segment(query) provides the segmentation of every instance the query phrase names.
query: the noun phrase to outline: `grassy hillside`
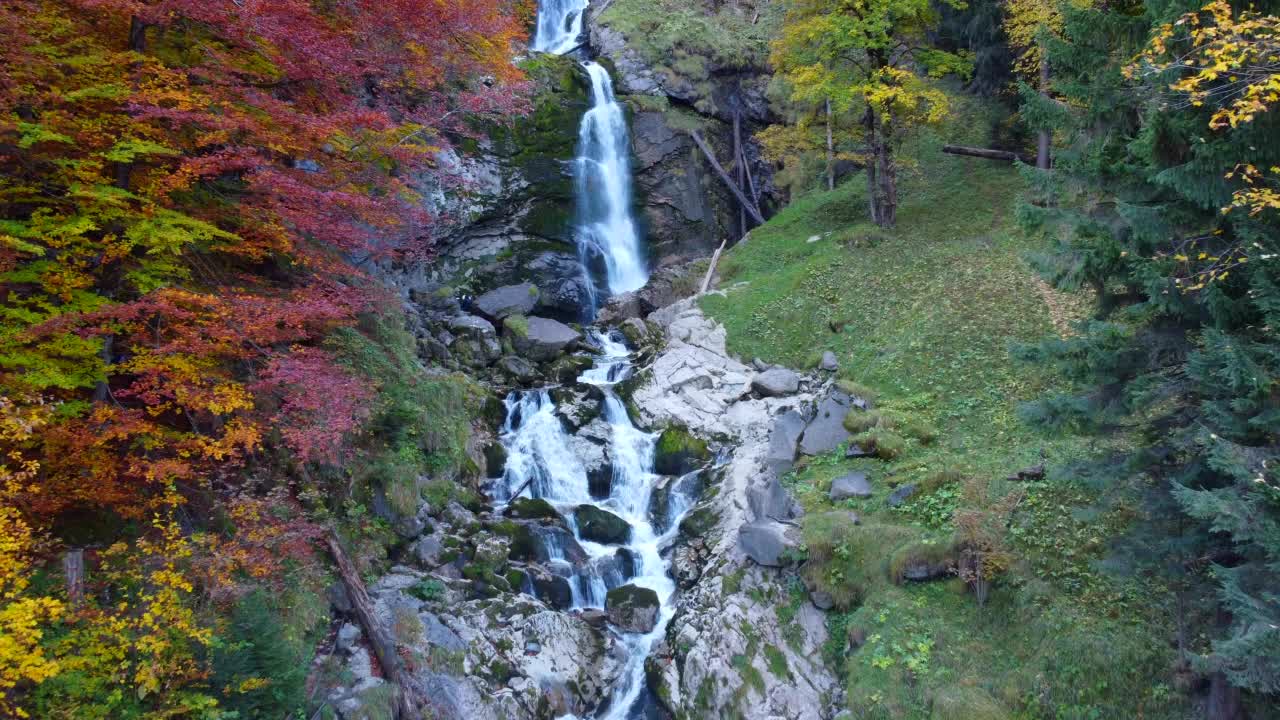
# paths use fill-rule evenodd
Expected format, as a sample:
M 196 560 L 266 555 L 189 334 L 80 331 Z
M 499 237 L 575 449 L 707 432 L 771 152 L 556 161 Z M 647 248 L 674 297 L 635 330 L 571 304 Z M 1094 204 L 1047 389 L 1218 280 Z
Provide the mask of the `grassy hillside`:
M 726 325 L 732 352 L 792 366 L 812 366 L 825 349 L 840 357 L 842 382 L 877 396 L 876 411 L 850 417 L 864 441 L 878 440 L 887 459 L 845 459 L 842 451 L 806 462 L 784 480 L 806 508 L 807 584 L 834 598 L 830 659 L 847 671 L 850 710 L 859 718 L 1040 718 L 1185 717 L 1174 683 L 1166 591 L 1098 570 L 1110 540 L 1128 527 L 1131 512 L 1094 510 L 1094 493 L 1063 469 L 1090 449 L 1074 438 L 1038 436 L 1017 419 L 1017 404 L 1038 394 L 1051 380 L 1037 369 L 1011 361 L 1008 344 L 1071 330 L 1069 321 L 1083 310 L 1079 300 L 1051 294 L 1037 279 L 1023 258 L 1037 246 L 1018 232 L 1012 211 L 1022 180 L 1011 167 L 942 155 L 939 138 L 929 135 L 910 147 L 899 226 L 886 233 L 865 221 L 864 181 L 856 176 L 831 192 L 802 197 L 726 256 L 721 270 L 724 295 L 705 298 L 703 308 Z M 956 558 L 958 544 L 976 534 L 996 535 L 999 576 L 983 608 L 959 577 L 915 584 L 902 579 L 908 569 Z M 868 472 L 874 497 L 833 503 L 827 498 L 832 479 L 856 469 Z M 967 107 L 942 135 L 979 145 L 989 124 L 981 112 Z M 1047 480 L 1022 484 L 1004 478 L 1044 460 L 1051 469 Z M 887 494 L 909 482 L 919 491 L 900 509 L 886 506 Z M 808 595 L 799 583 L 790 597 L 778 599 L 780 613 L 791 613 Z M 957 533 L 957 512 L 971 521 L 969 535 Z M 855 528 L 839 510 L 857 511 L 862 523 Z

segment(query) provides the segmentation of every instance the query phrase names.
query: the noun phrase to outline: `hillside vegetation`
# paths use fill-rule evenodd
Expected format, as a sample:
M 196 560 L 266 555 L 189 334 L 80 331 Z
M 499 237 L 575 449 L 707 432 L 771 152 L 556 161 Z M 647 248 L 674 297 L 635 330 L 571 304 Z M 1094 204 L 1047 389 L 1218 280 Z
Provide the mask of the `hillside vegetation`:
M 948 126 L 923 135 L 908 150 L 914 170 L 906 180 L 897 228 L 882 230 L 865 219 L 865 183 L 854 175 L 832 192 L 815 192 L 797 200 L 723 258 L 720 294 L 705 297 L 702 306 L 728 328 L 730 349 L 741 355 L 799 367 L 814 367 L 822 350 L 835 351 L 845 387 L 874 400 L 899 448 L 893 459 L 845 458 L 843 450 L 804 463 L 784 481 L 805 507 L 806 580 L 834 597 L 839 612 L 831 617 L 830 659 L 846 668 L 850 707 L 866 718 L 1186 717 L 1189 710 L 1176 692 L 1168 591 L 1139 577 L 1107 575 L 1098 565 L 1117 536 L 1129 529 L 1133 508 L 1098 509 L 1099 493 L 1072 472 L 1073 463 L 1098 448 L 1072 436 L 1040 434 L 1018 418 L 1018 405 L 1051 389 L 1056 379 L 1041 367 L 1013 360 L 1009 346 L 1066 330 L 1083 315 L 1083 303 L 1041 284 L 1027 257 L 1045 246 L 1019 229 L 1014 204 L 1025 183 L 1016 168 L 940 154 L 940 135 L 981 144 L 992 120 L 977 102 L 968 101 Z M 983 608 L 976 604 L 960 578 L 925 585 L 902 580 L 903 569 L 912 563 L 946 562 L 960 538 L 955 515 L 977 509 L 992 514 L 981 521 L 1010 524 L 1007 567 Z M 874 489 L 872 497 L 833 503 L 827 495 L 833 479 L 854 471 L 866 471 Z M 1004 478 L 1039 463 L 1054 468 L 1045 482 L 1019 483 Z M 886 507 L 888 494 L 910 483 L 919 491 L 898 509 Z M 778 601 L 783 615 L 808 598 L 802 587 Z M 862 525 L 853 527 L 838 510 L 855 510 Z M 1017 506 L 1001 509 L 999 500 L 1018 492 Z

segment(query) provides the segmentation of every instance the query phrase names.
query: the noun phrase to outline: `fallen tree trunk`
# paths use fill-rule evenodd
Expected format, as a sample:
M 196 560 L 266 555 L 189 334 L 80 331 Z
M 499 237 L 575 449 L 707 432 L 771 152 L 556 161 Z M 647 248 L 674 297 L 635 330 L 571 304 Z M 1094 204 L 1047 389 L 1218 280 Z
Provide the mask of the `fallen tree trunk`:
M 943 152 L 949 154 L 974 157 L 996 161 L 1012 162 L 1017 161 L 1032 164 L 1028 159 L 1014 152 L 991 149 L 951 145 L 944 145 Z
M 396 720 L 422 720 L 418 708 L 419 704 L 414 701 L 411 683 L 392 636 L 378 621 L 364 583 L 342 546 L 336 532 L 330 530 L 326 540 L 357 619 L 387 679 L 398 686 L 396 714 Z
M 722 180 L 745 210 L 758 225 L 763 225 L 765 221 L 760 211 L 745 195 L 716 159 L 710 147 L 697 130 L 691 130 L 689 134 Z
M 703 281 L 698 294 L 703 295 L 707 293 L 722 253 L 727 245 L 727 240 L 726 238 L 714 253 Z

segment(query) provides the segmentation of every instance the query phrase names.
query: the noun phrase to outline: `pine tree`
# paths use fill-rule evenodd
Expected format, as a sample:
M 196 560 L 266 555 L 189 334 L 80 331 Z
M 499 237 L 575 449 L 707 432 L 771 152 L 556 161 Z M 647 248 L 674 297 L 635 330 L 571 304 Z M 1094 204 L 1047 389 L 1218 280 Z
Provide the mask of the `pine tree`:
M 1280 122 L 1275 101 L 1243 122 L 1219 122 L 1249 71 L 1227 56 L 1207 45 L 1215 36 L 1236 44 L 1275 42 L 1264 23 L 1253 35 L 1227 30 L 1251 20 L 1221 1 L 1202 10 L 1182 0 L 1064 10 L 1061 36 L 1045 39 L 1045 52 L 1055 71 L 1053 89 L 1066 103 L 1056 108 L 1031 108 L 1073 141 L 1060 150 L 1053 172 L 1030 174 L 1036 188 L 1021 212 L 1025 225 L 1060 239 L 1053 251 L 1034 259 L 1045 277 L 1060 289 L 1093 291 L 1097 310 L 1076 336 L 1021 349 L 1022 357 L 1054 364 L 1075 384 L 1074 392 L 1041 399 L 1025 408 L 1026 417 L 1043 426 L 1093 432 L 1128 431 L 1135 445 L 1121 461 L 1108 457 L 1113 487 L 1148 488 L 1147 522 L 1140 526 L 1147 555 L 1192 605 L 1213 641 L 1198 645 L 1184 633 L 1189 663 L 1211 679 L 1210 716 L 1241 717 L 1238 689 L 1266 695 L 1280 691 L 1280 373 L 1280 212 L 1247 200 L 1270 188 L 1260 168 L 1280 167 Z M 1215 72 L 1200 85 L 1187 83 L 1198 67 Z

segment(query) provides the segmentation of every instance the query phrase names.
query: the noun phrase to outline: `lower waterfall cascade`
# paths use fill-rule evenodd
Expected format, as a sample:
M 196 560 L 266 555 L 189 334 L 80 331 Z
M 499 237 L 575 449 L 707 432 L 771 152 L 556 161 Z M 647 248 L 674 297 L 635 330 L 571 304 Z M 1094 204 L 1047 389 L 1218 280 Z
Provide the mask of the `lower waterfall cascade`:
M 651 500 L 655 485 L 654 456 L 657 435 L 636 428 L 615 386 L 629 378 L 632 370 L 630 351 L 616 337 L 595 330 L 590 337 L 601 353 L 592 367 L 581 374 L 578 382 L 599 388 L 602 395 L 602 417 L 609 427 L 607 455 L 611 460 L 612 470 L 607 497 L 592 497 L 585 468 L 571 450 L 569 440 L 547 389 L 512 392 L 506 400 L 507 416 L 501 439 L 509 454 L 504 476 L 493 493 L 501 504 L 517 499 L 512 493 L 548 501 L 561 514 L 587 558 L 576 564 L 567 559 L 560 536 L 550 535 L 540 538 L 553 571 L 568 577 L 575 609 L 603 609 L 606 592 L 627 583 L 656 592 L 660 605 L 656 626 L 648 633 L 629 633 L 614 629 L 626 656 L 625 668 L 606 710 L 597 720 L 624 720 L 631 718 L 645 691 L 645 662 L 654 644 L 661 640 L 674 613 L 672 600 L 676 587 L 661 552 L 675 541 L 680 520 L 696 501 L 695 484 L 673 479 L 668 500 L 662 505 L 663 518 L 654 517 Z M 629 541 L 621 545 L 607 545 L 583 539 L 574 520 L 576 510 L 585 505 L 605 510 L 623 519 L 632 528 Z M 621 552 L 629 556 L 630 569 L 615 560 Z

